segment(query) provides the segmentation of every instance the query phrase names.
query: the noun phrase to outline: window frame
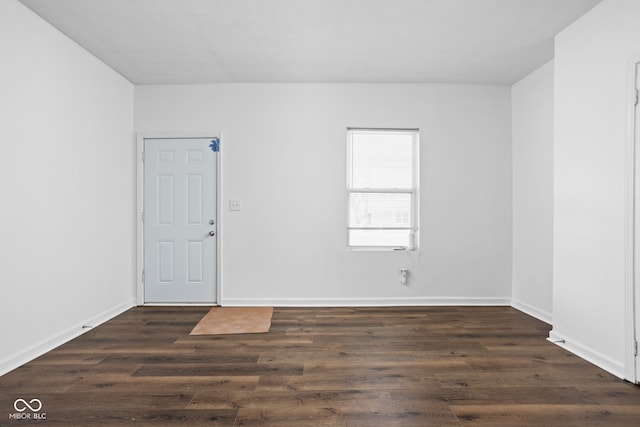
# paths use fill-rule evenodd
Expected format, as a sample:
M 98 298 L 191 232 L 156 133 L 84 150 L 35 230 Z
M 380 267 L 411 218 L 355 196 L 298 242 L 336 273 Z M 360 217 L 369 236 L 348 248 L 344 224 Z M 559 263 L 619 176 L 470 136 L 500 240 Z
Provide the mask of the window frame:
M 419 128 L 370 128 L 348 127 L 346 134 L 346 175 L 346 243 L 347 249 L 355 251 L 417 251 L 419 247 L 419 215 L 420 147 Z M 364 133 L 380 134 L 385 132 L 410 134 L 412 138 L 412 185 L 411 189 L 391 188 L 357 188 L 352 185 L 353 173 L 353 135 Z M 396 194 L 410 194 L 410 218 L 408 227 L 351 227 L 351 196 L 355 193 Z M 350 238 L 351 230 L 409 230 L 409 246 L 385 245 L 352 245 Z

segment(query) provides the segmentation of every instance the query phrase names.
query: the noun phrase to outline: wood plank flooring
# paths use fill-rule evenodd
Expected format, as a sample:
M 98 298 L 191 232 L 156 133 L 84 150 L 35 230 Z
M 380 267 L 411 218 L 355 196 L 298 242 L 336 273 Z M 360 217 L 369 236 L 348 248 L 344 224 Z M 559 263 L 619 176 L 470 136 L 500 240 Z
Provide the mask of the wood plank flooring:
M 148 425 L 231 426 L 558 426 L 640 426 L 640 388 L 616 378 L 545 340 L 550 326 L 509 307 L 295 308 L 275 308 L 270 333 L 218 336 L 189 336 L 190 331 L 209 309 L 202 307 L 139 307 L 131 310 L 0 378 L 0 426 L 31 424 L 51 426 L 144 426 Z M 15 400 L 40 399 L 45 420 L 16 419 Z

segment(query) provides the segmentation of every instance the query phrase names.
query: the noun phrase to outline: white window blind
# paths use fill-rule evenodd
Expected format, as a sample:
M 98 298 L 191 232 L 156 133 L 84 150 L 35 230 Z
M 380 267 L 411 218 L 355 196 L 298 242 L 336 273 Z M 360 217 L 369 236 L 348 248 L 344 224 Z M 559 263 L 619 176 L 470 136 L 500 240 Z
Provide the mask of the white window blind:
M 348 157 L 347 165 L 348 209 L 348 246 L 352 248 L 382 248 L 411 250 L 416 248 L 417 240 L 418 158 L 418 131 L 411 129 L 347 129 Z

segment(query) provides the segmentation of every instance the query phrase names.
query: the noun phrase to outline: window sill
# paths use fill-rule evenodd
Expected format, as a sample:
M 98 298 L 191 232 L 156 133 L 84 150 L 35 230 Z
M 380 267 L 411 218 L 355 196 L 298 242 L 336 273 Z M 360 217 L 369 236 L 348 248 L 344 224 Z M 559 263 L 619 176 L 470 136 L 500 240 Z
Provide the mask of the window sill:
M 401 247 L 347 247 L 347 250 L 351 251 L 360 252 L 410 252 L 417 251 L 417 248 Z

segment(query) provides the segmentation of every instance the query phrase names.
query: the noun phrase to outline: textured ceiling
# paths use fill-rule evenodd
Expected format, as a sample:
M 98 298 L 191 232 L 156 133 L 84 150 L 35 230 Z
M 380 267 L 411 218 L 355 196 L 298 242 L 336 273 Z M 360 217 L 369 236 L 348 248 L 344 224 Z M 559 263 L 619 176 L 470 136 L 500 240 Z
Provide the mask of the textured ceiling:
M 553 57 L 553 37 L 601 0 L 19 0 L 24 4 L 132 82 L 138 84 L 180 84 L 242 82 L 314 82 L 467 83 L 512 84 Z

